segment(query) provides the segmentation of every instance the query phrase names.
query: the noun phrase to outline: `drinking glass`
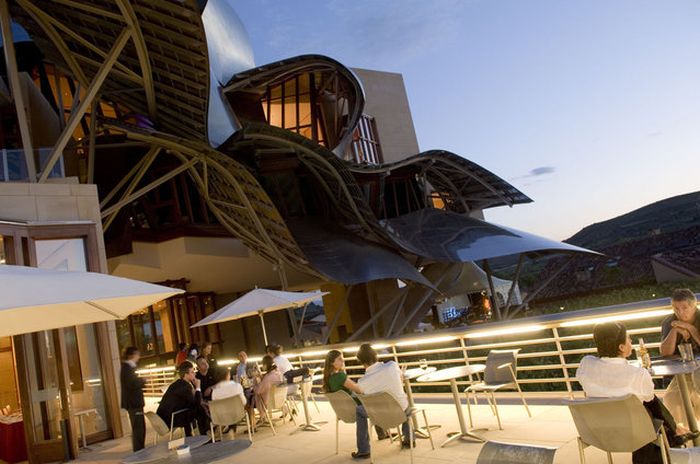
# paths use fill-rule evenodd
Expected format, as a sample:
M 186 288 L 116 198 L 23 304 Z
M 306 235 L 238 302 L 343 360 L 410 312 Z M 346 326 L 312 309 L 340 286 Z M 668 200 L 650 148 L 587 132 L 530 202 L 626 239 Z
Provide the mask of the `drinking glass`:
M 692 345 L 689 343 L 682 343 L 680 344 L 679 345 L 679 349 L 681 357 L 681 360 L 684 362 L 693 361 L 694 357 L 693 354 Z
M 420 362 L 420 368 L 424 370 L 427 369 L 428 365 L 427 360 L 425 359 L 421 359 Z

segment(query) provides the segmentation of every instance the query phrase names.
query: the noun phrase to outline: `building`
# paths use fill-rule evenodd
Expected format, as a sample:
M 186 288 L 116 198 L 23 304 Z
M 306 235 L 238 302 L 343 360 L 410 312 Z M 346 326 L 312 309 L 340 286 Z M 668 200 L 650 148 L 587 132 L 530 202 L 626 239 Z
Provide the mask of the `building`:
M 549 252 L 582 253 L 586 250 L 482 222 L 484 208 L 530 202 L 529 198 L 496 175 L 458 155 L 441 150 L 419 151 L 400 74 L 350 69 L 329 57 L 306 54 L 257 67 L 243 26 L 226 0 L 169 2 L 100 0 L 63 2 L 39 1 L 13 3 L 0 15 L 6 27 L 11 19 L 24 28 L 3 27 L 7 89 L 0 89 L 2 165 L 0 188 L 0 225 L 5 263 L 92 270 L 186 288 L 187 293 L 135 314 L 122 322 L 23 335 L 0 341 L 0 358 L 7 369 L 12 358 L 17 387 L 5 382 L 1 395 L 22 406 L 30 462 L 61 460 L 66 440 L 72 455 L 78 453 L 76 411 L 89 405 L 98 411 L 85 419 L 88 443 L 123 434 L 124 414 L 118 410 L 116 375 L 119 346 L 137 344 L 151 363 L 171 363 L 176 342 L 213 341 L 217 352 L 230 354 L 241 346 L 260 351 L 262 340 L 257 321 L 241 321 L 195 330 L 190 325 L 255 285 L 295 290 L 320 288 L 330 292 L 323 302 L 328 328 L 319 341 L 395 336 L 416 326 L 437 300 L 453 293 L 475 261 L 483 264 L 497 314 L 500 310 L 487 260 L 502 255 Z M 301 343 L 295 313 L 282 311 L 270 317 L 270 340 Z

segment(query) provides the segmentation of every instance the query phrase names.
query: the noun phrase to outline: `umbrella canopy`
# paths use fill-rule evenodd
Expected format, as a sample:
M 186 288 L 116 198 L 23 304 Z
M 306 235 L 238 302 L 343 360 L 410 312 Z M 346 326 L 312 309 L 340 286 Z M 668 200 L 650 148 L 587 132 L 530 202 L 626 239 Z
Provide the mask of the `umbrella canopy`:
M 200 327 L 206 325 L 234 320 L 246 317 L 293 307 L 300 307 L 329 293 L 327 292 L 290 292 L 256 288 L 230 303 L 193 325 L 191 327 Z
M 182 290 L 99 273 L 85 272 L 59 271 L 12 265 L 0 265 L 0 337 L 125 318 L 133 312 L 184 291 Z

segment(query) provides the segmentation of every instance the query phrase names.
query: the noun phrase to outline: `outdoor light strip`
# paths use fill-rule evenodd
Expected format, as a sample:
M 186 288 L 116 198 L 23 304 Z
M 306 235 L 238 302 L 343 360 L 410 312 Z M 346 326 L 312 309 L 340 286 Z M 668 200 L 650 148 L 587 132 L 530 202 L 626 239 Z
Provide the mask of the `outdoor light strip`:
M 657 310 L 627 314 L 623 314 L 587 319 L 575 320 L 561 323 L 560 327 L 573 327 L 596 324 L 608 322 L 633 320 L 649 318 L 669 315 L 673 313 L 672 309 L 665 309 L 661 310 Z
M 464 336 L 464 338 L 483 338 L 501 335 L 507 335 L 516 334 L 539 331 L 545 329 L 545 327 L 541 325 L 527 325 L 523 326 L 519 326 L 507 328 L 490 330 L 475 332 L 467 332 Z
M 421 339 L 415 339 L 403 341 L 396 343 L 395 346 L 399 347 L 406 346 L 410 346 L 428 344 L 437 343 L 456 340 L 458 338 L 455 336 L 441 336 L 439 337 L 433 337 Z

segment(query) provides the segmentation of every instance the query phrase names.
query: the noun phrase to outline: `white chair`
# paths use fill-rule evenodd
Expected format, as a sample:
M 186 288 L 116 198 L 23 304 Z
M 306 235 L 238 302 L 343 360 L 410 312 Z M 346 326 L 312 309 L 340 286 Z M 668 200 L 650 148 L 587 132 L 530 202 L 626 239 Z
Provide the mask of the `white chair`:
M 223 441 L 223 436 L 222 429 L 227 426 L 237 424 L 245 421 L 249 438 L 252 444 L 252 429 L 248 415 L 240 395 L 234 396 L 208 402 L 211 420 L 210 422 L 212 443 L 215 441 L 214 426 L 219 426 L 220 436 L 221 441 Z
M 519 349 L 513 350 L 491 350 L 488 355 L 485 365 L 484 374 L 484 381 L 470 386 L 465 389 L 470 426 L 473 427 L 472 417 L 470 403 L 470 393 L 475 393 L 475 405 L 477 394 L 481 392 L 487 394 L 487 400 L 492 410 L 492 413 L 496 416 L 499 429 L 503 430 L 496 400 L 494 394 L 495 391 L 502 390 L 517 390 L 518 393 L 529 417 L 533 417 L 532 416 L 521 389 L 518 383 L 516 374 L 517 364 L 517 356 Z
M 668 441 L 661 421 L 653 421 L 641 401 L 635 396 L 631 394 L 623 397 L 613 398 L 595 398 L 580 400 L 570 400 L 566 401 L 579 434 L 578 441 L 580 460 L 581 464 L 585 464 L 585 447 L 592 446 L 607 452 L 608 463 L 612 464 L 612 452 L 632 452 L 651 442 L 656 443 L 660 447 L 663 464 L 667 464 L 669 448 Z
M 325 394 L 329 401 L 336 415 L 336 454 L 339 454 L 339 424 L 341 421 L 345 423 L 356 423 L 356 418 L 357 404 L 347 392 L 341 390 L 339 391 Z
M 425 428 L 428 432 L 432 449 L 435 450 L 430 427 L 424 410 L 419 410 L 415 408 L 411 408 L 407 411 L 403 410 L 396 399 L 389 392 L 381 392 L 367 395 L 357 395 L 364 408 L 369 420 L 369 429 L 371 429 L 372 425 L 380 427 L 389 433 L 392 428 L 399 428 L 399 437 L 401 437 L 401 427 L 403 423 L 407 422 L 410 430 L 410 436 L 414 436 L 413 423 L 412 419 L 418 412 L 422 412 L 425 423 Z M 409 439 L 410 451 L 410 460 L 413 464 L 413 456 L 414 440 Z M 370 452 L 370 462 L 373 463 L 373 453 Z
M 492 441 L 488 441 L 483 446 L 477 459 L 476 464 L 521 464 L 525 463 L 552 464 L 554 461 L 554 456 L 557 448 L 520 444 L 512 444 Z

